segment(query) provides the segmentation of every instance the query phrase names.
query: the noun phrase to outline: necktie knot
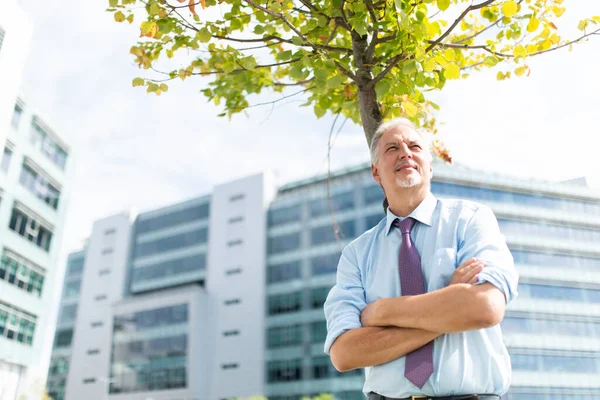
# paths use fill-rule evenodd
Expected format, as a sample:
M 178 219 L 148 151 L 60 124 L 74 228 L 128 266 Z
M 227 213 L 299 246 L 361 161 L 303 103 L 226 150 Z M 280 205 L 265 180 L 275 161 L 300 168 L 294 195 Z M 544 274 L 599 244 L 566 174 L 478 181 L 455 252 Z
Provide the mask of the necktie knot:
M 399 228 L 400 229 L 402 234 L 410 234 L 410 232 L 415 222 L 416 222 L 414 218 L 408 217 L 401 221 L 397 219 L 394 221 L 393 225 Z

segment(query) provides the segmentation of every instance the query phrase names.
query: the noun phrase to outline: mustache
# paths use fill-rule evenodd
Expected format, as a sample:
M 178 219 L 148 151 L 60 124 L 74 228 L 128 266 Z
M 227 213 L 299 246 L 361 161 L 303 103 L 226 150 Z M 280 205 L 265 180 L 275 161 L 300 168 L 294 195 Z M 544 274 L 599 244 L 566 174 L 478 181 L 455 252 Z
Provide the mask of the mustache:
M 418 169 L 416 164 L 412 163 L 409 161 L 400 161 L 396 163 L 394 167 L 394 171 L 398 171 L 400 168 L 401 167 L 407 164 L 416 169 Z

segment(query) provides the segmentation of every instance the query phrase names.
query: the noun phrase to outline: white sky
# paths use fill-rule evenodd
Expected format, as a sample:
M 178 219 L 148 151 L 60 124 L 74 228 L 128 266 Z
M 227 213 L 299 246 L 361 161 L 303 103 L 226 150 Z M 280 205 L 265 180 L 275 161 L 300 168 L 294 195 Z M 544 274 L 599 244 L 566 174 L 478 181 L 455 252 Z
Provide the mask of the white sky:
M 199 79 L 173 82 L 169 92 L 159 97 L 146 94 L 143 89 L 131 87 L 131 79 L 144 74 L 134 65 L 128 52 L 139 34 L 137 25 L 113 23 L 112 14 L 105 12 L 108 1 L 41 0 L 21 0 L 20 4 L 33 20 L 35 28 L 29 59 L 24 75 L 23 91 L 27 101 L 41 110 L 61 132 L 70 135 L 78 144 L 79 155 L 63 244 L 63 254 L 80 248 L 83 239 L 89 235 L 93 220 L 133 207 L 146 210 L 207 193 L 213 185 L 266 169 L 275 170 L 280 183 L 325 172 L 326 143 L 332 117 L 316 120 L 310 108 L 299 108 L 299 100 L 276 108 L 271 115 L 269 108 L 255 109 L 249 118 L 239 115 L 230 120 L 215 117 L 221 111 L 198 93 L 204 82 Z M 600 187 L 600 162 L 595 154 L 600 143 L 596 109 L 600 87 L 600 36 L 568 53 L 567 49 L 542 56 L 529 64 L 533 70 L 530 77 L 497 82 L 494 73 L 477 73 L 466 80 L 453 81 L 435 98 L 442 107 L 439 113 L 440 137 L 448 146 L 455 161 L 475 168 L 552 180 L 586 176 L 591 186 Z M 337 140 L 332 156 L 333 168 L 369 160 L 362 128 L 347 123 Z M 565 1 L 568 10 L 559 26 L 560 32 L 572 32 L 580 17 L 600 14 L 600 3 L 596 0 Z

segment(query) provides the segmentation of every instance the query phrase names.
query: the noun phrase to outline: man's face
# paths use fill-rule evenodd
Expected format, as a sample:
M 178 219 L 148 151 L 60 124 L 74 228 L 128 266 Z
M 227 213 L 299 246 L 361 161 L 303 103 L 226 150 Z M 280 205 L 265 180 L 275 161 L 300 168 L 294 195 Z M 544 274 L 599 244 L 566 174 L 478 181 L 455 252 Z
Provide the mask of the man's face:
M 379 159 L 377 165 L 372 165 L 372 171 L 375 181 L 382 185 L 387 194 L 396 187 L 402 187 L 406 188 L 418 186 L 429 186 L 432 175 L 431 157 L 424 142 L 423 137 L 409 127 L 400 126 L 387 130 L 382 136 L 378 144 Z

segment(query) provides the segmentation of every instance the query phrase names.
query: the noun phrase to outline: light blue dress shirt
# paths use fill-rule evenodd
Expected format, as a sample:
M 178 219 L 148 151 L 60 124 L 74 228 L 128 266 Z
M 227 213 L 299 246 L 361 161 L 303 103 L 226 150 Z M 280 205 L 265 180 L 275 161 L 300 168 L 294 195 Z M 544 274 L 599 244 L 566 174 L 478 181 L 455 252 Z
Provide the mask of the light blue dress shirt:
M 417 220 L 411 232 L 411 238 L 420 254 L 425 285 L 428 293 L 448 286 L 455 269 L 468 259 L 476 257 L 485 263 L 477 284 L 489 282 L 502 291 L 508 303 L 517 296 L 518 275 L 504 236 L 500 233 L 497 221 L 492 211 L 487 207 L 470 201 L 437 199 L 430 193 L 410 215 Z M 509 355 L 503 342 L 501 328 L 497 325 L 490 328 L 442 335 L 434 340 L 434 372 L 421 390 L 404 377 L 405 357 L 380 365 L 365 368 L 366 380 L 363 389 L 364 393 L 374 392 L 387 397 L 401 398 L 414 395 L 443 396 L 463 394 L 493 394 L 502 395 L 508 391 L 511 379 L 511 365 Z M 344 248 L 337 269 L 336 284 L 331 290 L 324 305 L 327 327 L 327 335 L 324 348 L 327 354 L 336 338 L 346 331 L 361 327 L 360 314 L 366 305 L 378 299 L 401 296 L 398 263 L 398 253 L 402 238 L 400 231 L 391 226 L 396 217 L 388 208 L 387 217 Z

